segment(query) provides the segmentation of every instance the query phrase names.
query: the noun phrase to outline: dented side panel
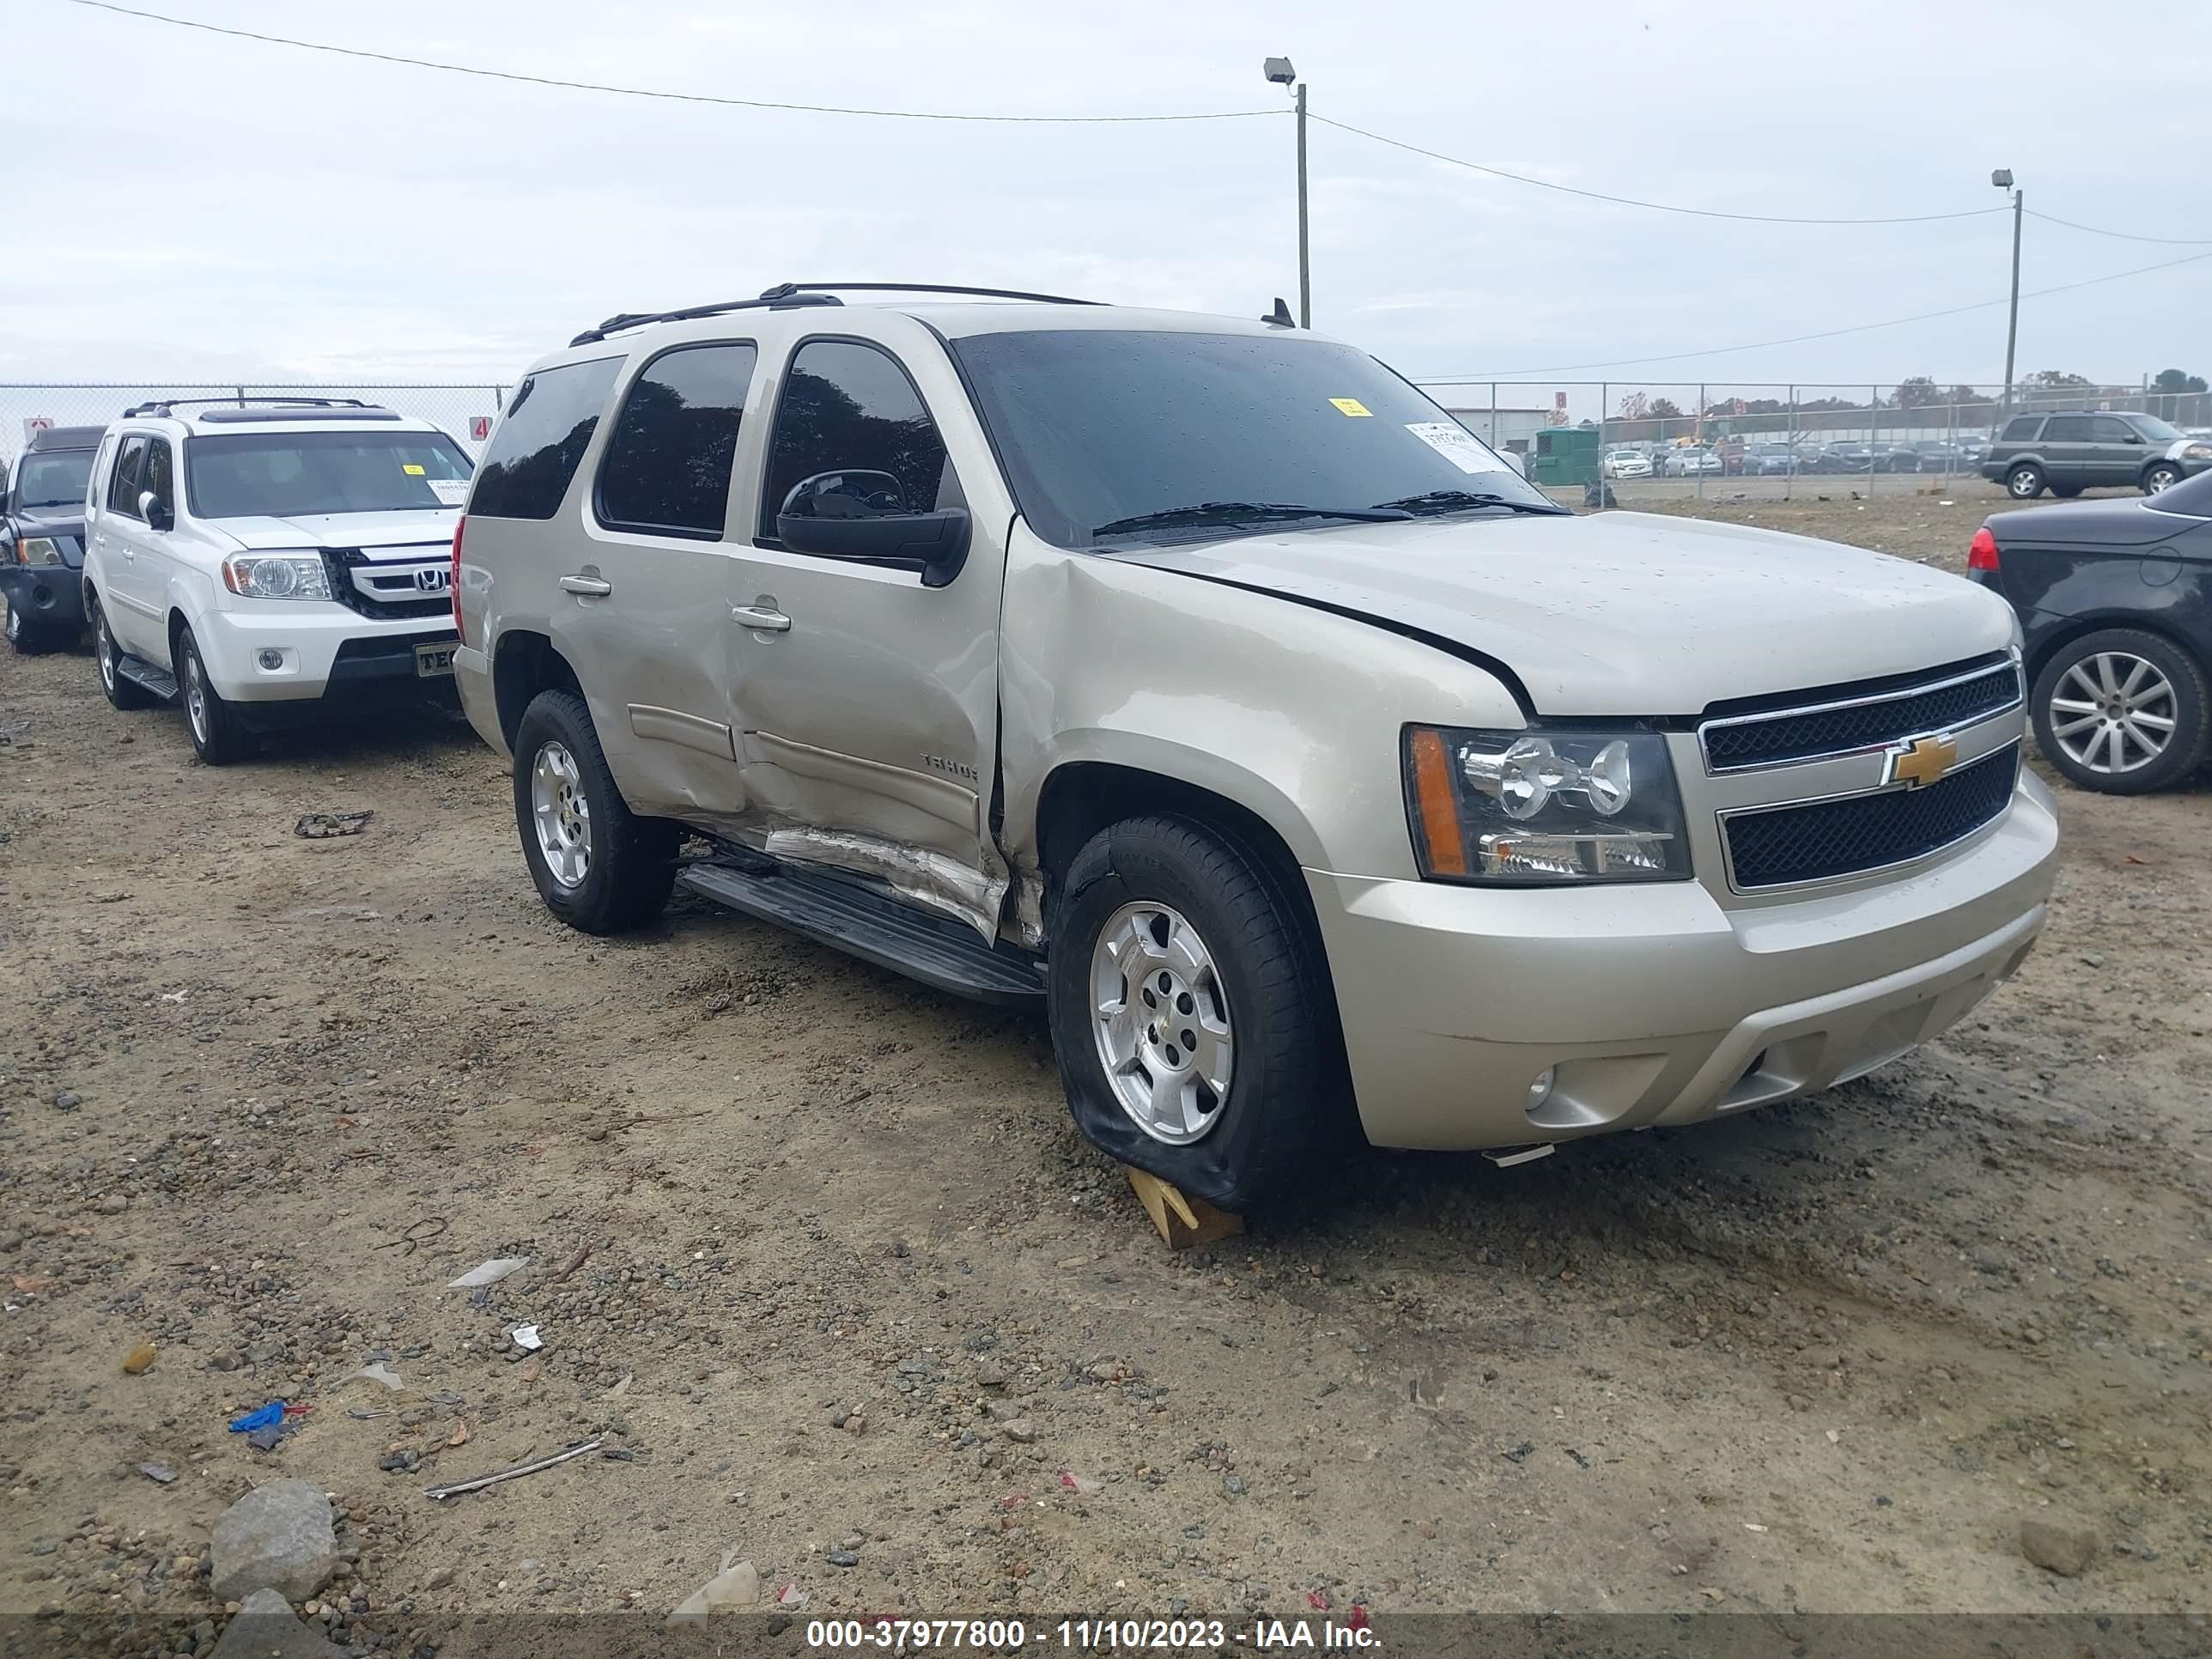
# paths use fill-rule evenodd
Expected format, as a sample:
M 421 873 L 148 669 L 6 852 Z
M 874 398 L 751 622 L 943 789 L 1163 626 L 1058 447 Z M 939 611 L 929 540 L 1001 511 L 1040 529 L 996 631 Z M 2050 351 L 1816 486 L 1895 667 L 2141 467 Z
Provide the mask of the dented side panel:
M 1037 806 L 1048 777 L 1065 764 L 1099 761 L 1157 773 L 1226 797 L 1271 824 L 1304 867 L 1373 877 L 1414 876 L 1400 773 L 1400 729 L 1408 721 L 1518 727 L 1524 719 L 1505 684 L 1478 666 L 1364 622 L 1188 575 L 1048 546 L 1017 522 L 1009 545 L 1000 653 L 1005 817 L 1000 841 L 1017 870 L 1017 921 L 1030 909 L 1022 879 L 1037 869 Z

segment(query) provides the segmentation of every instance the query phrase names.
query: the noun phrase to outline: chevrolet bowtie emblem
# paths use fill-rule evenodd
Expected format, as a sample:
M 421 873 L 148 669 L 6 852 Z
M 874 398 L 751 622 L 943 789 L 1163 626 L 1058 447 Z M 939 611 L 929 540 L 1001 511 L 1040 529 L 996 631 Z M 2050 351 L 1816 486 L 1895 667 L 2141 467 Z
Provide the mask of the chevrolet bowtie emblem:
M 1957 744 L 1940 734 L 1929 734 L 1892 747 L 1886 752 L 1884 785 L 1901 781 L 1915 789 L 1941 780 L 1958 760 Z

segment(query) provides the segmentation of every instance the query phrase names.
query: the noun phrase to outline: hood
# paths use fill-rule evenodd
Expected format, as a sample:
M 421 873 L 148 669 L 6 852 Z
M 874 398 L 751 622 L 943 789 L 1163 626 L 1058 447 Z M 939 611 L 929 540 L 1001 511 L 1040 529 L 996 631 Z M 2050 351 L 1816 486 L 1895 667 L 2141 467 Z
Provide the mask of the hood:
M 1881 554 L 1747 526 L 1628 512 L 1582 516 L 1461 519 L 1255 536 L 1223 544 L 1116 552 L 1129 562 L 1223 580 L 1395 623 L 1449 640 L 1504 665 L 1539 714 L 1654 718 L 1697 714 L 1713 702 L 1911 672 L 2005 648 L 2013 638 L 2014 617 L 2002 600 L 1962 578 Z
M 380 548 L 450 544 L 460 508 L 455 507 L 378 512 L 301 515 L 295 517 L 256 516 L 210 520 L 212 526 L 248 550 L 270 550 L 294 548 L 375 550 Z
M 2086 544 L 2094 546 L 2124 546 L 2149 544 L 2170 538 L 2191 527 L 2190 521 L 2149 510 L 2147 500 L 2117 498 L 2057 503 L 2029 510 L 1994 514 L 1985 521 L 2002 546 L 2021 544 Z

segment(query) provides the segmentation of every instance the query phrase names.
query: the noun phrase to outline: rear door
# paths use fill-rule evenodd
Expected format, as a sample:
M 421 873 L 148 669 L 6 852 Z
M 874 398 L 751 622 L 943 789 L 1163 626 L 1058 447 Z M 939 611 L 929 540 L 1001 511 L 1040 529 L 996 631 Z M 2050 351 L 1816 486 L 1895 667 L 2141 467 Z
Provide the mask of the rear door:
M 626 798 L 638 811 L 720 824 L 741 811 L 746 798 L 726 695 L 732 645 L 726 599 L 733 549 L 750 531 L 751 513 L 742 509 L 732 535 L 732 471 L 758 352 L 752 340 L 684 343 L 642 359 L 622 387 L 598 465 L 576 574 L 604 591 L 572 593 L 568 632 L 571 665 L 605 698 L 605 715 L 593 710 L 603 734 L 613 721 L 623 758 L 616 769 Z
M 2097 453 L 2092 441 L 2094 417 L 2086 414 L 2063 414 L 2051 416 L 2045 423 L 2041 447 L 2045 457 L 2047 475 L 2051 484 L 2072 489 L 2087 487 L 2095 479 Z
M 750 546 L 733 550 L 726 599 L 733 647 L 730 717 L 739 730 L 748 785 L 770 851 L 878 875 L 907 896 L 960 917 L 992 939 L 1007 878 L 988 823 L 997 750 L 997 646 L 1006 526 L 1011 514 L 986 441 L 940 342 L 913 319 L 886 314 L 872 319 L 884 339 L 823 334 L 800 339 L 777 368 L 772 420 L 751 469 L 756 532 Z M 967 506 L 973 514 L 970 550 L 957 575 L 943 586 L 924 586 L 919 570 L 793 552 L 776 538 L 777 508 L 799 479 L 842 470 L 890 473 L 915 512 Z M 963 481 L 984 493 L 971 501 Z

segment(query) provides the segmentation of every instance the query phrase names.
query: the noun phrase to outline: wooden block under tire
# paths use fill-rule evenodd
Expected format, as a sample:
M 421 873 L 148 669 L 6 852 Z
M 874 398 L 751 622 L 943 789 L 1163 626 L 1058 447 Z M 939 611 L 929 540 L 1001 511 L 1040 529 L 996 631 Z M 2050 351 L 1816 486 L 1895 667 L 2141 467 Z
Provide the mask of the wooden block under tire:
M 1147 1172 L 1125 1165 L 1125 1171 L 1133 1191 L 1169 1248 L 1179 1250 L 1241 1233 L 1245 1230 L 1242 1218 L 1217 1210 L 1202 1200 L 1186 1195 L 1172 1185 Z

